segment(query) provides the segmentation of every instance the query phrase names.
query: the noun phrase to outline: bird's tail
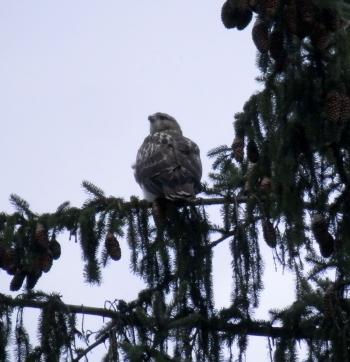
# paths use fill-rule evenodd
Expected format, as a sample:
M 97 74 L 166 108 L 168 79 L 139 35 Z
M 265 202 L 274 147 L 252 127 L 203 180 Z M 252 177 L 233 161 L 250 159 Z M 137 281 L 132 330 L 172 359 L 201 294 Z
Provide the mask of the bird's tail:
M 172 201 L 176 201 L 185 200 L 189 201 L 194 199 L 195 198 L 195 194 L 194 187 L 193 183 L 184 183 L 186 184 L 182 184 L 171 187 L 164 187 L 163 190 L 165 198 Z

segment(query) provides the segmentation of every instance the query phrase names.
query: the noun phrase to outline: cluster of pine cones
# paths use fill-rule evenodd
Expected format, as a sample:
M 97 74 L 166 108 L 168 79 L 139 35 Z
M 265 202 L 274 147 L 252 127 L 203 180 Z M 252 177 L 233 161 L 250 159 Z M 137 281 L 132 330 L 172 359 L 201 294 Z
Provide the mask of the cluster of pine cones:
M 61 254 L 61 246 L 53 236 L 49 241 L 48 233 L 43 224 L 37 223 L 35 227 L 34 233 L 26 232 L 20 229 L 16 232 L 22 236 L 21 248 L 16 242 L 16 247 L 5 246 L 0 244 L 0 268 L 6 271 L 9 275 L 13 275 L 10 285 L 10 291 L 18 291 L 22 286 L 25 279 L 26 281 L 26 289 L 33 289 L 42 274 L 48 272 L 51 268 L 54 260 L 59 258 Z M 25 239 L 23 243 L 23 235 Z
M 257 14 L 255 22 L 252 29 L 252 38 L 258 50 L 262 53 L 269 54 L 273 61 L 277 72 L 283 71 L 288 60 L 287 51 L 287 42 L 295 36 L 301 39 L 308 38 L 316 52 L 323 53 L 331 44 L 332 34 L 345 25 L 343 19 L 339 16 L 335 10 L 327 8 L 320 8 L 315 5 L 312 0 L 227 0 L 222 7 L 221 17 L 223 23 L 226 28 L 236 28 L 241 31 L 249 24 L 253 17 L 253 12 Z
M 326 258 L 330 257 L 333 253 L 339 246 L 331 234 L 328 229 L 329 228 L 328 223 L 326 219 L 322 214 L 316 213 L 313 217 L 311 223 L 311 228 L 316 241 L 319 245 L 321 255 Z

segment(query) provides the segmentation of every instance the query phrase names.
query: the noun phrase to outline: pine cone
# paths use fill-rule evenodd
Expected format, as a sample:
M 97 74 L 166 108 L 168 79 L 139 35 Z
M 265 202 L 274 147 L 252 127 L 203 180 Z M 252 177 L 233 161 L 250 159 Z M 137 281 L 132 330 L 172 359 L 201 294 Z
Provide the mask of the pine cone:
M 285 10 L 285 16 L 287 28 L 288 32 L 294 35 L 297 35 L 298 31 L 298 14 L 296 5 L 295 0 L 290 0 L 288 5 L 286 5 Z
M 256 144 L 255 141 L 251 140 L 248 142 L 247 149 L 247 156 L 249 161 L 253 163 L 257 163 L 259 159 L 259 152 Z
M 284 43 L 284 35 L 282 31 L 278 29 L 274 29 L 271 33 L 269 38 L 270 42 L 269 47 L 270 54 L 273 59 L 276 60 L 280 58 L 285 54 Z
M 297 16 L 298 24 L 297 34 L 300 38 L 304 38 L 306 36 L 310 35 L 312 31 L 315 24 L 315 8 L 311 0 L 297 0 L 296 5 L 297 3 L 298 18 Z
M 49 243 L 49 249 L 51 252 L 53 259 L 56 260 L 60 258 L 61 254 L 61 248 L 60 244 L 56 239 L 52 239 Z
M 276 13 L 278 9 L 279 3 L 281 1 L 277 0 L 263 0 L 262 3 L 262 13 L 266 20 L 269 20 L 273 18 Z
M 251 10 L 255 12 L 259 12 L 259 11 L 261 0 L 248 0 L 248 5 Z
M 113 233 L 109 232 L 108 232 L 105 240 L 105 244 L 106 250 L 109 256 L 114 260 L 120 260 L 121 256 L 121 251 L 119 243 Z
M 331 284 L 326 290 L 324 296 L 323 302 L 324 314 L 324 318 L 327 320 L 333 320 L 335 316 L 334 303 L 335 305 L 336 294 L 334 284 Z
M 3 264 L 6 251 L 5 247 L 4 247 L 0 245 L 0 268 L 4 268 L 3 267 L 4 264 Z
M 38 250 L 46 251 L 48 249 L 49 241 L 48 237 L 47 232 L 43 224 L 39 223 L 37 223 L 35 233 L 35 245 L 37 246 Z
M 9 249 L 5 249 L 2 259 L 2 268 L 10 275 L 14 275 L 18 268 L 18 259 L 16 253 L 14 249 L 8 248 Z
M 13 291 L 17 291 L 22 287 L 24 280 L 26 276 L 26 274 L 22 271 L 17 271 L 14 275 L 10 283 L 10 290 Z
M 234 28 L 237 26 L 237 20 L 238 16 L 237 7 L 234 2 L 233 0 L 227 0 L 223 5 L 221 11 L 221 19 L 224 26 L 229 29 Z
M 326 26 L 328 30 L 332 32 L 336 32 L 338 30 L 342 27 L 342 20 L 335 9 L 325 8 L 322 12 L 322 23 Z
M 233 156 L 237 162 L 242 162 L 244 158 L 244 140 L 243 138 L 235 137 L 235 138 L 232 144 Z
M 322 51 L 326 50 L 330 43 L 330 34 L 325 25 L 321 24 L 316 24 L 313 30 L 313 32 L 311 38 L 313 45 L 315 49 L 322 52 Z
M 275 229 L 273 225 L 268 219 L 264 220 L 262 224 L 263 230 L 263 235 L 266 243 L 269 247 L 274 248 L 276 247 L 277 243 L 276 233 Z
M 260 190 L 263 192 L 267 193 L 271 192 L 272 184 L 270 177 L 264 176 L 261 181 L 260 184 Z
M 41 271 L 37 271 L 35 272 L 31 272 L 27 273 L 26 282 L 26 287 L 28 290 L 33 289 L 40 278 L 42 274 L 42 272 Z
M 53 258 L 51 254 L 47 253 L 36 256 L 38 257 L 37 258 L 37 262 L 40 270 L 46 273 L 50 270 L 53 264 Z
M 321 255 L 326 258 L 331 256 L 334 251 L 334 240 L 332 236 L 328 231 L 328 226 L 327 222 L 323 216 L 319 214 L 315 214 L 312 219 L 311 226 L 316 242 L 319 244 L 320 250 Z
M 339 121 L 341 113 L 343 99 L 339 92 L 335 90 L 332 90 L 328 92 L 328 93 L 325 100 L 325 111 L 326 117 L 329 121 L 333 123 L 337 123 Z
M 269 49 L 269 29 L 268 24 L 259 18 L 255 21 L 252 31 L 252 36 L 254 43 L 259 51 L 262 53 L 266 53 Z
M 340 118 L 339 116 L 340 122 L 345 122 L 349 120 L 350 116 L 350 98 L 346 95 L 344 94 L 340 97 L 342 97 L 342 104 L 340 114 Z
M 237 28 L 238 30 L 242 30 L 248 26 L 252 19 L 252 17 L 253 15 L 251 10 L 247 7 L 246 9 L 239 9 L 237 19 Z

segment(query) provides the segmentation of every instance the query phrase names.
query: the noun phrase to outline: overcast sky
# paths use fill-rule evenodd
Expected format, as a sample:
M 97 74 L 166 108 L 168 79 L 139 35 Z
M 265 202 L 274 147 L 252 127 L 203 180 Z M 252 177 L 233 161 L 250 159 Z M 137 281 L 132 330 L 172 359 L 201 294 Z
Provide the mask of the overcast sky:
M 234 135 L 232 125 L 234 113 L 240 111 L 244 103 L 257 88 L 254 45 L 251 40 L 250 28 L 242 32 L 225 30 L 220 20 L 221 1 L 185 0 L 141 0 L 135 1 L 47 0 L 23 1 L 0 1 L 0 148 L 1 160 L 0 199 L 1 211 L 13 212 L 8 200 L 10 193 L 17 193 L 29 202 L 34 212 L 53 212 L 62 201 L 70 200 L 74 206 L 80 206 L 86 197 L 80 186 L 83 179 L 98 185 L 108 194 L 128 199 L 132 195 L 142 196 L 131 169 L 139 146 L 148 132 L 147 116 L 157 111 L 167 112 L 175 117 L 181 125 L 184 133 L 200 146 L 204 168 L 204 179 L 211 168 L 206 153 L 219 144 L 231 144 Z M 61 292 L 64 302 L 102 307 L 105 300 L 136 298 L 142 284 L 129 270 L 127 243 L 122 241 L 123 260 L 109 264 L 103 272 L 103 285 L 98 287 L 84 284 L 79 246 L 65 236 L 62 240 L 63 256 L 39 281 L 36 288 L 49 292 Z M 263 245 L 266 266 L 265 281 L 266 290 L 258 317 L 266 317 L 268 308 L 289 303 L 294 291 L 288 287 L 291 278 L 274 269 L 270 250 Z M 227 245 L 220 245 L 215 252 L 214 272 L 215 294 L 218 307 L 227 305 L 230 299 L 231 271 Z M 255 337 L 247 355 L 247 362 L 268 359 L 266 340 Z M 0 292 L 8 293 L 10 277 L 0 271 Z M 104 346 L 91 357 L 91 361 L 99 361 Z M 36 314 L 31 311 L 26 313 L 28 319 Z M 100 319 L 95 322 L 96 330 L 101 323 Z

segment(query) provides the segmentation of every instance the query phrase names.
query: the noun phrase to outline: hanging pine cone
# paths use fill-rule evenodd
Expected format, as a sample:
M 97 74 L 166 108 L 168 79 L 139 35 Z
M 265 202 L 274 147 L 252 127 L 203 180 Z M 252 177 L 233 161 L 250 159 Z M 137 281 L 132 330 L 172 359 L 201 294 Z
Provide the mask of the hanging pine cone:
M 237 162 L 242 162 L 244 158 L 244 140 L 243 138 L 235 137 L 235 138 L 232 144 L 233 156 Z
M 335 9 L 325 8 L 322 11 L 322 23 L 326 26 L 329 31 L 334 32 L 335 32 L 341 28 L 343 23 L 341 17 L 340 17 Z
M 10 275 L 14 275 L 18 268 L 18 259 L 15 250 L 10 248 L 6 248 L 8 249 L 5 249 L 2 259 L 2 268 Z
M 35 244 L 38 249 L 44 251 L 48 249 L 49 241 L 47 232 L 43 224 L 39 223 L 36 224 L 35 237 Z
M 267 193 L 271 192 L 272 184 L 270 177 L 264 176 L 260 182 L 260 190 L 265 193 Z
M 273 225 L 270 221 L 266 219 L 266 220 L 263 221 L 262 225 L 263 231 L 263 235 L 266 243 L 269 247 L 274 248 L 275 248 L 277 244 L 277 240 L 276 233 L 275 229 Z
M 311 226 L 312 231 L 314 235 L 315 239 L 319 245 L 321 255 L 326 258 L 331 256 L 334 251 L 334 240 L 332 236 L 328 231 L 328 226 L 327 222 L 323 216 L 319 214 L 315 214 L 312 219 Z
M 329 321 L 334 319 L 335 315 L 335 311 L 334 307 L 336 298 L 336 293 L 334 284 L 332 284 L 326 289 L 323 300 L 324 316 L 325 320 Z
M 10 290 L 13 291 L 17 291 L 22 287 L 24 280 L 26 276 L 26 274 L 22 271 L 17 271 L 14 275 L 10 283 Z
M 254 43 L 258 50 L 262 53 L 266 53 L 269 49 L 269 28 L 267 22 L 266 22 L 259 18 L 257 18 L 252 29 L 252 36 Z
M 341 112 L 342 104 L 342 97 L 339 92 L 335 90 L 332 90 L 327 93 L 325 101 L 325 111 L 326 117 L 329 121 L 333 123 L 337 123 L 339 121 Z
M 256 144 L 255 141 L 251 140 L 248 142 L 247 149 L 247 155 L 249 162 L 253 163 L 257 163 L 259 159 L 259 152 Z
M 269 20 L 273 18 L 276 13 L 278 9 L 280 0 L 263 0 L 262 3 L 262 13 L 266 20 Z
M 42 272 L 40 271 L 33 272 L 35 271 L 27 273 L 26 280 L 26 288 L 29 290 L 34 288 L 40 278 L 42 274 Z
M 6 251 L 5 247 L 4 247 L 0 245 L 0 268 L 3 268 L 3 262 Z
M 221 11 L 221 18 L 223 23 L 226 28 L 232 28 L 237 27 L 238 31 L 244 29 L 250 22 L 252 18 L 252 12 L 248 4 L 248 0 L 242 0 L 238 1 L 232 0 L 227 0 L 223 5 Z
M 343 94 L 342 95 L 342 101 L 340 115 L 339 120 L 340 118 L 340 122 L 345 122 L 349 120 L 350 116 L 350 99 L 347 95 Z
M 109 256 L 114 260 L 120 260 L 121 256 L 121 249 L 118 241 L 112 232 L 108 232 L 105 240 L 105 244 L 106 250 Z
M 248 0 L 248 5 L 251 10 L 255 12 L 259 12 L 261 0 Z
M 53 264 L 53 258 L 51 254 L 50 253 L 46 253 L 44 254 L 38 255 L 37 258 L 36 262 L 38 263 L 38 268 L 45 273 L 47 273 L 51 268 Z
M 251 22 L 252 18 L 253 15 L 251 10 L 248 7 L 244 9 L 239 9 L 237 19 L 237 28 L 238 30 L 242 30 L 246 28 L 249 24 Z
M 299 20 L 298 23 L 297 35 L 301 38 L 303 38 L 306 36 L 310 35 L 312 31 L 315 24 L 315 7 L 312 2 L 312 0 L 296 0 L 298 15 L 297 20 Z
M 284 43 L 284 35 L 282 31 L 278 29 L 274 29 L 271 33 L 270 36 L 269 49 L 271 57 L 275 60 L 278 59 L 285 54 Z
M 237 26 L 237 17 L 238 19 L 237 7 L 234 1 L 232 0 L 227 0 L 223 5 L 221 9 L 221 19 L 224 26 L 229 29 L 234 28 Z
M 315 25 L 311 38 L 313 45 L 315 49 L 321 52 L 325 50 L 326 50 L 330 43 L 330 34 L 324 24 L 319 23 Z
M 56 260 L 60 258 L 61 254 L 61 248 L 60 244 L 56 239 L 52 239 L 49 243 L 49 249 L 51 252 L 53 259 Z
M 285 16 L 287 28 L 287 30 L 290 34 L 297 35 L 298 29 L 298 15 L 295 0 L 289 0 L 289 3 L 286 5 L 285 10 Z

